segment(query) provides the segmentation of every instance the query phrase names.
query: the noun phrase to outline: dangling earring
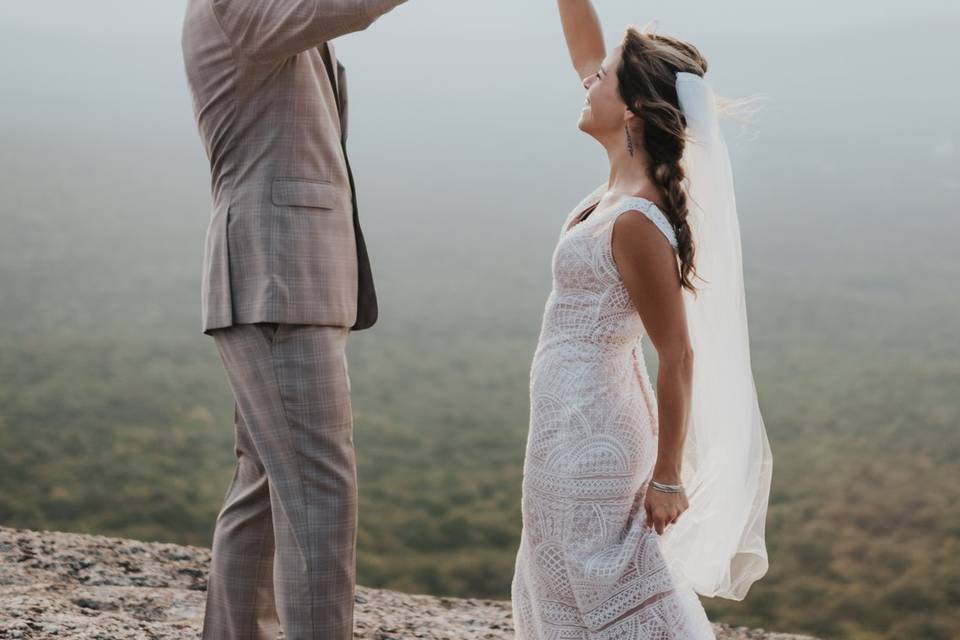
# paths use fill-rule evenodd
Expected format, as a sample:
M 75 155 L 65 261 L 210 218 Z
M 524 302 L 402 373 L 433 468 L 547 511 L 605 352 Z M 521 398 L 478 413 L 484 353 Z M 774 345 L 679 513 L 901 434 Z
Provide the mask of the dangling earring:
M 629 129 L 629 125 L 625 125 L 625 130 L 627 145 L 627 149 L 630 156 L 633 157 L 634 155 L 634 147 L 631 135 Z

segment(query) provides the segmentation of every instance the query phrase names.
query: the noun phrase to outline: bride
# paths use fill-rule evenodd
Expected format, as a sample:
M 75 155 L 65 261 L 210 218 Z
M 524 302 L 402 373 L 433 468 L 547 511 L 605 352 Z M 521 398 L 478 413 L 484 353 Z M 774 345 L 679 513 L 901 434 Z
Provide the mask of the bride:
M 662 35 L 629 28 L 622 41 L 608 53 L 590 0 L 557 0 L 572 62 L 587 94 L 578 127 L 603 145 L 609 157 L 609 179 L 577 205 L 563 221 L 552 260 L 553 286 L 546 303 L 539 342 L 531 365 L 530 416 L 522 486 L 522 532 L 511 589 L 517 639 L 697 639 L 715 637 L 697 594 L 741 600 L 768 568 L 764 531 L 773 459 L 758 406 L 750 363 L 738 223 L 729 158 L 717 120 L 726 102 L 716 98 L 705 78 L 708 63 L 693 45 Z M 640 345 L 646 335 L 658 354 L 656 395 L 647 373 Z

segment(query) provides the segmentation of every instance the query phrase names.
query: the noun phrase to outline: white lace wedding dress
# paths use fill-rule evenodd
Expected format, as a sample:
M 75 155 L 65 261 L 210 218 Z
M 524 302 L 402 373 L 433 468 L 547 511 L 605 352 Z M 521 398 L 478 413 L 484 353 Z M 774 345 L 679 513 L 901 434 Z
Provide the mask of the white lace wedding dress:
M 552 260 L 553 288 L 546 303 L 540 337 L 530 371 L 530 419 L 522 486 L 522 532 L 511 590 L 517 640 L 715 640 L 715 636 L 696 593 L 673 573 L 660 554 L 658 533 L 645 528 L 642 495 L 656 460 L 658 426 L 655 395 L 642 358 L 641 339 L 645 331 L 612 258 L 611 230 L 617 215 L 636 209 L 651 219 L 676 248 L 675 236 L 667 218 L 650 200 L 625 197 L 616 206 L 599 208 L 568 230 L 576 216 L 599 201 L 605 189 L 599 188 L 578 205 L 565 219 Z

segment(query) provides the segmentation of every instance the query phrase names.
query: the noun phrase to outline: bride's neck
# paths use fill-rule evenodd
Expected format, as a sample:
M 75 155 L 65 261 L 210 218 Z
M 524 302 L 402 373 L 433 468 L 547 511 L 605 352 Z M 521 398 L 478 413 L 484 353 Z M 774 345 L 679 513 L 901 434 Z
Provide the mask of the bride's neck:
M 620 135 L 608 141 L 604 141 L 604 146 L 607 152 L 610 170 L 608 185 L 608 190 L 615 193 L 627 195 L 634 195 L 644 191 L 650 182 L 650 178 L 648 169 L 650 161 L 649 154 L 641 147 L 634 144 L 632 156 L 629 152 L 625 133 L 620 133 Z

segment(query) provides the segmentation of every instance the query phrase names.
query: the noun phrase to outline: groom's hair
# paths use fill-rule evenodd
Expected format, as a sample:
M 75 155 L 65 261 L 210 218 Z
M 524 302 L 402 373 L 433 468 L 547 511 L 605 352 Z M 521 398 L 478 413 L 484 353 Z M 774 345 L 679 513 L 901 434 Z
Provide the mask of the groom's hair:
M 663 192 L 667 204 L 665 213 L 672 224 L 677 241 L 682 286 L 691 291 L 696 291 L 690 276 L 696 274 L 694 263 L 695 248 L 687 219 L 688 213 L 687 195 L 683 186 L 684 172 L 680 163 L 686 143 L 686 122 L 680 107 L 676 86 L 676 73 L 687 72 L 702 76 L 706 73 L 708 65 L 703 55 L 692 44 L 664 35 L 643 32 L 629 26 L 622 43 L 622 58 L 617 69 L 620 97 L 643 125 L 642 143 L 651 159 L 650 175 Z

